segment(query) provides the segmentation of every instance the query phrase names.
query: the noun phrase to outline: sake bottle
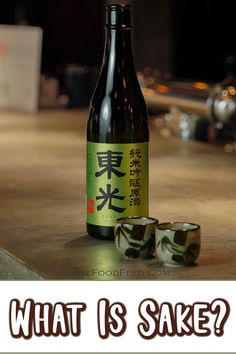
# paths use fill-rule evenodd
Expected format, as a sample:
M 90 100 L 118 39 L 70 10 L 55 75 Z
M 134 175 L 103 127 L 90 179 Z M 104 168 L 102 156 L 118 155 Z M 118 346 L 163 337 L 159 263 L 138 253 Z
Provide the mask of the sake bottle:
M 130 6 L 110 5 L 106 7 L 106 35 L 103 61 L 97 84 L 91 100 L 87 128 L 87 169 L 86 186 L 87 208 L 87 233 L 93 237 L 101 239 L 114 239 L 114 224 L 117 218 L 129 216 L 148 216 L 148 145 L 149 137 L 147 108 L 137 78 L 132 54 L 131 35 Z

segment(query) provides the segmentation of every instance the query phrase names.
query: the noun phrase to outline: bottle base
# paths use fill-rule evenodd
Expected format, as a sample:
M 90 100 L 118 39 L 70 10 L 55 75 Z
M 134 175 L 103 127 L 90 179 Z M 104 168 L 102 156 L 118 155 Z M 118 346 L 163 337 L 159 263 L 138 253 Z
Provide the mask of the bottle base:
M 86 224 L 87 228 L 87 232 L 89 235 L 90 236 L 97 239 L 106 240 L 110 240 L 110 241 L 114 240 L 114 227 L 104 226 L 100 226 L 87 223 Z

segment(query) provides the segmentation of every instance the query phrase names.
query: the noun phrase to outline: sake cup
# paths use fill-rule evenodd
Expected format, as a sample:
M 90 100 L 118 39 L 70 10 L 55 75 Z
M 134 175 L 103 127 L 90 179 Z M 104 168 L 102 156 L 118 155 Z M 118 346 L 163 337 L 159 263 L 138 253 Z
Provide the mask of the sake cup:
M 158 220 L 154 218 L 148 217 L 125 217 L 117 219 L 114 229 L 115 240 L 115 244 L 118 251 L 124 258 L 128 259 L 147 258 L 151 258 L 155 249 L 155 229 L 158 224 Z
M 194 265 L 197 258 L 200 252 L 200 226 L 196 224 L 184 222 L 169 222 L 160 224 L 156 227 L 155 238 L 155 246 L 156 252 L 160 260 L 166 265 L 175 266 Z

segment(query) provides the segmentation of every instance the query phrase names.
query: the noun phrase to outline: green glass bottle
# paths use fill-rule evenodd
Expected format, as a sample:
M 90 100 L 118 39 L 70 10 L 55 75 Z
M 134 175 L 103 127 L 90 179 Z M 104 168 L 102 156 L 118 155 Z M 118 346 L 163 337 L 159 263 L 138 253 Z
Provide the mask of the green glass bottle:
M 87 198 L 87 233 L 95 238 L 106 239 L 114 239 L 114 224 L 116 219 L 125 216 L 148 216 L 148 145 L 149 137 L 147 108 L 137 79 L 132 53 L 131 36 L 130 6 L 108 5 L 106 11 L 106 38 L 104 56 L 100 74 L 90 105 L 87 129 L 87 186 L 86 190 Z

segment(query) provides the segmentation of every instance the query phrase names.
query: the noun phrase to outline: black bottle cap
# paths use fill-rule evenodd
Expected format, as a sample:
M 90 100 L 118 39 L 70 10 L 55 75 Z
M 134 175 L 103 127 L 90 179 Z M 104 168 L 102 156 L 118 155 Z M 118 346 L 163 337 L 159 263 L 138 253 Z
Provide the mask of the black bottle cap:
M 123 6 L 118 4 L 111 4 L 113 5 L 108 5 L 106 8 L 106 27 L 113 28 L 121 28 L 119 29 L 131 28 L 131 25 L 130 6 L 128 5 Z

